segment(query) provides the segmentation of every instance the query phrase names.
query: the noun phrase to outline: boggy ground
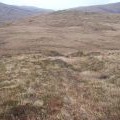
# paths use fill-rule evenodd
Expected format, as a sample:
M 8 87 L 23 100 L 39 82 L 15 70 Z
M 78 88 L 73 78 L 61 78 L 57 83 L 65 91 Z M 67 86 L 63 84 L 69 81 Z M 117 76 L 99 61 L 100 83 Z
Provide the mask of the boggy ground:
M 120 118 L 120 52 L 109 52 L 105 53 L 95 52 L 77 52 L 63 55 L 55 51 L 44 51 L 44 53 L 34 54 L 23 54 L 8 56 L 0 58 L 0 120 L 119 120 Z

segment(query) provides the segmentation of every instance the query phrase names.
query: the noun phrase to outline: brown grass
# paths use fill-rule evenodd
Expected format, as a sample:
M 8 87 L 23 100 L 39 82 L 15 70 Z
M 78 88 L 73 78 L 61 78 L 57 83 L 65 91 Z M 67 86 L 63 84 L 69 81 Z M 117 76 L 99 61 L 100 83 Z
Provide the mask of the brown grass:
M 98 120 L 100 119 L 119 120 L 120 107 L 119 104 L 120 97 L 119 90 L 119 68 L 118 70 L 119 62 L 119 57 L 115 55 L 107 55 L 103 59 L 99 59 L 104 55 L 96 56 L 85 56 L 69 58 L 64 56 L 60 57 L 59 56 L 51 57 L 43 56 L 39 54 L 32 54 L 30 55 L 19 55 L 7 58 L 7 57 L 0 61 L 4 63 L 5 72 L 1 72 L 0 76 L 6 76 L 3 81 L 1 78 L 0 85 L 0 92 L 1 98 L 0 102 L 1 106 L 0 111 L 1 115 L 1 119 L 10 120 L 38 120 L 36 119 L 44 120 L 63 119 L 65 120 L 70 119 L 74 120 L 85 119 Z M 69 59 L 74 59 L 74 62 L 69 62 Z M 76 69 L 76 66 L 81 69 L 80 70 Z
M 47 15 L 31 17 L 32 18 L 16 22 L 4 27 L 0 27 L 0 97 L 0 120 L 119 120 L 120 118 L 120 49 L 120 39 L 119 41 L 120 33 L 120 20 L 119 22 L 120 15 L 88 13 L 70 12 L 63 11 L 61 12 L 57 12 Z

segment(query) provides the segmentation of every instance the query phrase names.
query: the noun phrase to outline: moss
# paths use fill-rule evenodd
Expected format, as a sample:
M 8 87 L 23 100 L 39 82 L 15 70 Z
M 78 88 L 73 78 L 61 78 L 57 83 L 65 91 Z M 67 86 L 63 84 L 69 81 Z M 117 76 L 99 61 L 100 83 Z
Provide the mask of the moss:
M 6 67 L 4 63 L 0 62 L 0 73 L 5 73 L 6 69 Z
M 19 119 L 20 120 L 27 120 L 28 118 L 31 119 L 35 119 L 35 120 L 39 118 L 40 119 L 45 119 L 46 118 L 46 114 L 42 111 L 42 108 L 33 106 L 31 105 L 19 105 L 17 106 L 12 108 L 5 113 L 4 112 L 1 116 L 2 119 L 7 120 Z
M 16 100 L 6 100 L 8 101 L 4 101 L 2 105 L 2 106 L 6 107 L 5 106 L 13 107 L 17 106 L 19 102 Z
M 56 51 L 48 51 L 44 52 L 44 55 L 54 57 L 59 56 L 63 56 L 63 55 Z

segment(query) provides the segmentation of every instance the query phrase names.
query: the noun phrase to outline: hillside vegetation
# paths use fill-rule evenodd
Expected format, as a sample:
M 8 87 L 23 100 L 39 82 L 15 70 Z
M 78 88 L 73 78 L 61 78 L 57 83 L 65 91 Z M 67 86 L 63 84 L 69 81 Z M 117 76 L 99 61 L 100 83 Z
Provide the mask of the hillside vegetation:
M 48 14 L 32 16 L 19 21 L 3 24 L 0 28 L 0 120 L 120 120 L 120 15 L 118 14 L 87 13 L 76 11 L 68 11 L 64 10 Z
M 91 55 L 87 53 L 83 55 L 72 57 L 72 54 L 67 56 L 68 57 L 54 54 L 54 56 L 49 54 L 35 54 L 25 55 L 25 54 L 9 57 L 5 57 L 0 60 L 0 97 L 1 95 L 0 104 L 0 115 L 2 120 L 69 120 L 115 120 L 119 120 L 120 118 L 119 114 L 120 114 L 120 63 L 119 65 L 120 58 L 120 54 L 114 53 L 108 53 L 105 55 L 101 54 L 97 55 Z

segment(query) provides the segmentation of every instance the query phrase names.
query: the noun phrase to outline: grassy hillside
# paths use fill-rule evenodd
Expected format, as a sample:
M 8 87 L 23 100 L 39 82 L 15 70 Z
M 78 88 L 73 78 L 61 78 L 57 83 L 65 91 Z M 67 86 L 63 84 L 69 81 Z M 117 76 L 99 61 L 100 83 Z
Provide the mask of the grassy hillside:
M 89 13 L 70 11 L 60 11 L 49 14 L 33 16 L 20 21 L 5 24 L 0 27 L 0 120 L 119 120 L 120 118 L 120 20 L 120 14 L 107 14 Z

